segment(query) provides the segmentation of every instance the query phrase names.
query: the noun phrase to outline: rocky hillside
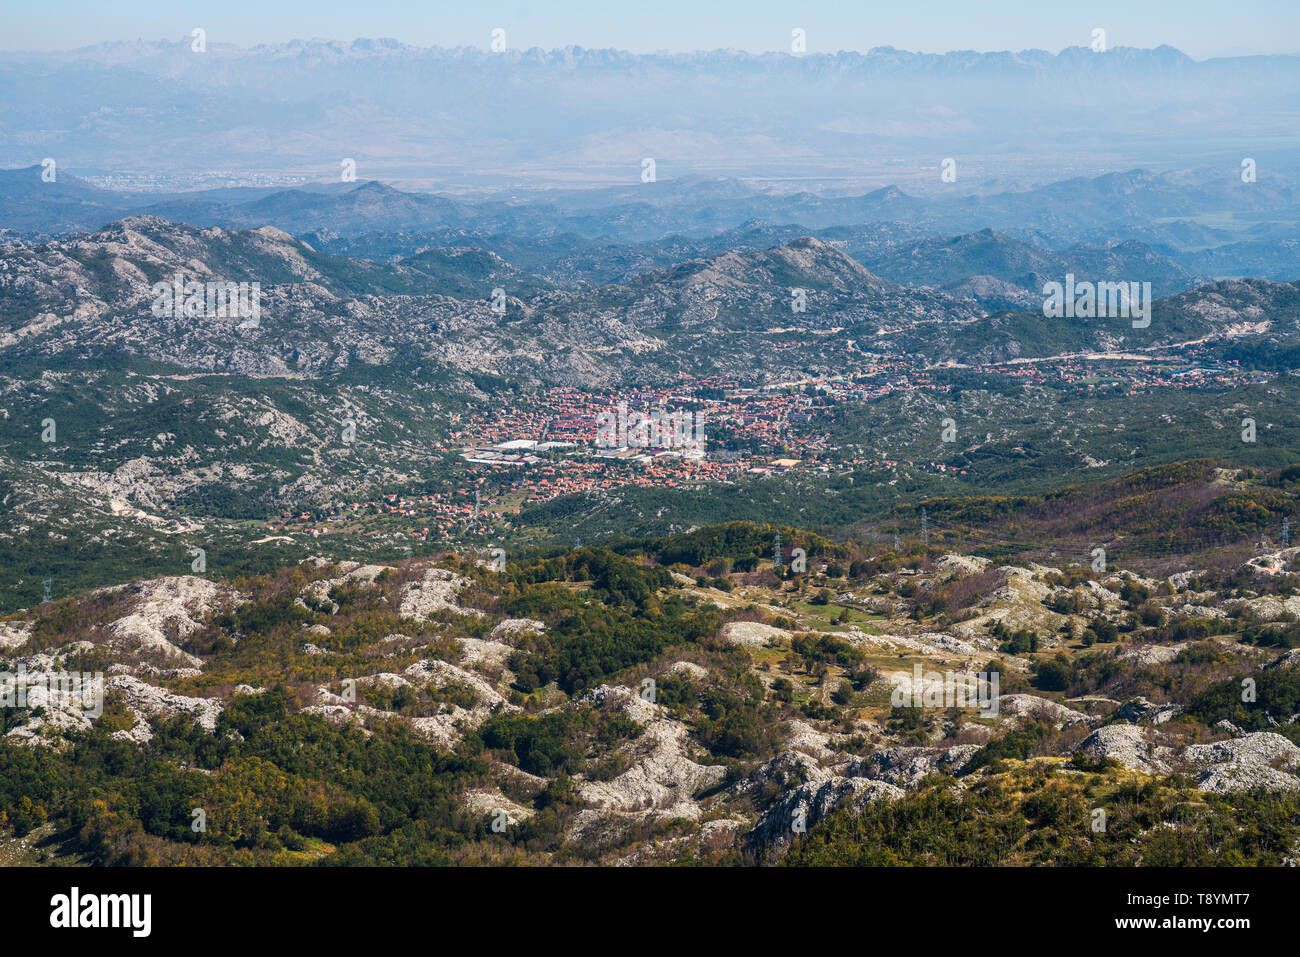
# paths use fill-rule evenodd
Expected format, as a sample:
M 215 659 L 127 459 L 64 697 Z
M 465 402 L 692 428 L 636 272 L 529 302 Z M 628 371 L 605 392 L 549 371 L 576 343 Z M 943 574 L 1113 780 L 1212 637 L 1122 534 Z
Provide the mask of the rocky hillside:
M 661 376 L 674 369 L 729 368 L 735 372 L 752 371 L 760 346 L 743 336 L 709 350 L 668 349 L 667 337 L 686 326 L 705 334 L 733 330 L 754 334 L 799 320 L 805 326 L 903 325 L 920 320 L 976 318 L 979 310 L 938 293 L 912 292 L 879 279 L 829 244 L 809 238 L 765 251 L 730 253 L 643 276 L 631 284 L 554 291 L 490 253 L 434 249 L 390 265 L 323 255 L 273 227 L 241 233 L 181 226 L 150 217 L 127 219 L 86 236 L 0 249 L 0 315 L 7 323 L 0 345 L 4 362 L 34 357 L 46 361 L 84 351 L 158 361 L 185 370 L 252 376 L 322 378 L 358 365 L 409 369 L 419 365 L 476 373 L 500 371 L 536 381 L 610 383 L 627 374 Z M 260 323 L 255 329 L 237 321 L 153 315 L 154 283 L 171 280 L 179 271 L 188 282 L 259 282 L 262 294 Z M 802 313 L 792 309 L 793 289 L 807 292 Z M 594 361 L 591 343 L 597 343 L 603 361 Z M 494 304 L 495 288 L 503 289 L 504 299 Z
M 809 551 L 807 572 L 773 567 L 744 536 L 700 565 L 655 560 L 682 543 L 617 553 L 588 549 L 510 563 L 500 572 L 470 554 L 388 564 L 312 561 L 228 583 L 193 575 L 135 581 L 33 608 L 0 621 L 8 679 L 37 687 L 21 706 L 2 710 L 0 819 L 17 841 L 37 827 L 54 838 L 20 853 L 100 863 L 766 862 L 839 863 L 1278 863 L 1297 854 L 1300 822 L 1300 668 L 1295 547 L 1262 554 L 1241 567 L 1152 579 L 1123 569 L 1097 574 L 1086 566 L 1005 565 L 939 550 L 849 551 L 787 528 L 786 540 Z M 103 675 L 102 714 L 50 694 L 41 679 L 63 671 Z
M 931 285 L 947 289 L 980 276 L 1011 284 L 1027 297 L 1021 307 L 1041 307 L 1043 284 L 1052 281 L 1062 282 L 1067 272 L 1089 280 L 1137 277 L 1152 283 L 1154 295 L 1161 297 L 1179 293 L 1197 284 L 1193 276 L 1171 259 L 1138 242 L 1115 242 L 1096 247 L 1078 245 L 1058 253 L 990 230 L 941 239 L 929 239 L 903 245 L 883 257 L 867 261 L 874 270 L 887 278 L 912 285 Z
M 1281 342 L 1292 351 L 1300 325 L 1300 283 L 1250 279 L 1217 281 L 1152 303 L 1149 326 L 1134 328 L 1131 316 L 1045 318 L 1040 297 L 1033 311 L 997 313 L 955 329 L 930 325 L 901 335 L 887 334 L 871 342 L 872 348 L 891 352 L 909 343 L 934 358 L 973 364 L 1010 361 L 1067 355 L 1082 356 L 1105 354 L 1153 354 L 1190 344 L 1209 342 L 1249 351 Z
M 1216 282 L 1155 303 L 1150 328 L 1132 329 L 1129 319 L 1045 318 L 1038 311 L 989 316 L 974 302 L 934 290 L 907 288 L 882 279 L 830 243 L 807 236 L 767 249 L 742 249 L 647 272 L 621 284 L 556 288 L 485 250 L 437 249 L 386 264 L 326 255 L 272 227 L 242 233 L 175 225 L 153 217 L 136 217 L 92 233 L 32 246 L 0 246 L 0 361 L 56 361 L 85 353 L 154 360 L 178 369 L 262 377 L 326 378 L 358 365 L 375 370 L 433 368 L 459 375 L 498 374 L 535 382 L 612 384 L 629 377 L 660 379 L 684 370 L 696 375 L 796 371 L 821 351 L 798 348 L 774 353 L 764 336 L 795 328 L 875 351 L 973 362 L 1076 353 L 1165 348 L 1208 338 L 1251 341 L 1267 336 L 1296 337 L 1300 297 L 1294 284 L 1249 280 Z M 153 314 L 154 285 L 179 273 L 189 282 L 259 282 L 262 295 L 260 324 Z M 999 301 L 1022 301 L 992 267 L 984 273 L 956 279 L 958 296 Z M 1032 271 L 1010 283 L 1022 292 L 1040 277 Z M 1088 252 L 1093 259 L 1120 256 L 1119 249 Z

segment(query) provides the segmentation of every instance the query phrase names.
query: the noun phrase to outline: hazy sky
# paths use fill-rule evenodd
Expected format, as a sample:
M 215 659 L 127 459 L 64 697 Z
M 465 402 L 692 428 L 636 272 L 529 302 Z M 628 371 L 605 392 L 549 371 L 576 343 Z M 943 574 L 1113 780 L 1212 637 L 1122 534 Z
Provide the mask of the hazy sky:
M 223 0 L 203 3 L 180 0 L 6 0 L 0 49 L 67 49 L 109 40 L 179 39 L 197 25 L 207 30 L 209 42 L 233 42 L 243 45 L 313 38 L 392 37 L 417 46 L 487 46 L 492 28 L 504 27 L 510 47 L 611 47 L 640 52 L 734 48 L 752 51 L 789 50 L 791 28 L 806 29 L 809 53 L 888 46 L 915 51 L 1058 49 L 1088 44 L 1094 27 L 1105 28 L 1109 47 L 1172 45 L 1195 57 L 1300 52 L 1300 0 L 1259 0 L 1245 5 L 1216 0 L 1094 0 L 1072 3 L 1038 0 L 923 0 L 880 2 L 873 0 L 646 0 L 363 0 L 343 3 L 305 0 Z

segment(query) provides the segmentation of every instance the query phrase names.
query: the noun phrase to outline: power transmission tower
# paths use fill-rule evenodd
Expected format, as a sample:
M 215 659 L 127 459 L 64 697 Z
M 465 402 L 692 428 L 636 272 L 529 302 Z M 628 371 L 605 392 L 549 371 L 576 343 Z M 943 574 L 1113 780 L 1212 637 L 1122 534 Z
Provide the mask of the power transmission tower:
M 928 545 L 928 517 L 926 509 L 923 507 L 921 515 L 921 533 L 923 544 Z

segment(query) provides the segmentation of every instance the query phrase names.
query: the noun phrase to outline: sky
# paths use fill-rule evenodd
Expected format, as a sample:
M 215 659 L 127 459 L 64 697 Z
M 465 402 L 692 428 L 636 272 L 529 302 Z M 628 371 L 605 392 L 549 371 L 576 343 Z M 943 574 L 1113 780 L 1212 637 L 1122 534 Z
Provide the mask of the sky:
M 754 52 L 789 49 L 792 28 L 806 30 L 808 52 L 863 51 L 879 45 L 930 53 L 1064 48 L 1089 45 L 1094 27 L 1105 29 L 1108 46 L 1152 47 L 1167 43 L 1196 58 L 1271 53 L 1300 53 L 1300 0 L 1259 0 L 1244 6 L 1217 0 L 1099 0 L 1065 3 L 1054 0 L 783 0 L 457 0 L 355 0 L 341 3 L 316 0 L 223 0 L 209 3 L 180 0 L 4 0 L 0 50 L 63 50 L 113 40 L 179 40 L 197 26 L 207 30 L 209 43 L 231 42 L 244 46 L 300 39 L 394 38 L 416 46 L 488 46 L 493 28 L 504 28 L 510 48 L 581 46 L 638 52 L 738 49 Z

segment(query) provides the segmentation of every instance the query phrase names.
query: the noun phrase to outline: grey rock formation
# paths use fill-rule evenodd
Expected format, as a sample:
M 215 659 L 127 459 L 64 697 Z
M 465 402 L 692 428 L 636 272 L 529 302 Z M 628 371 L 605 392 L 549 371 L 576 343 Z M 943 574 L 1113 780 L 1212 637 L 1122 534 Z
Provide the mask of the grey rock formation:
M 980 747 L 972 744 L 945 749 L 918 747 L 896 747 L 887 749 L 851 763 L 846 773 L 852 777 L 860 777 L 887 782 L 905 788 L 913 788 L 928 775 L 935 773 L 959 775 Z
M 833 777 L 825 781 L 805 783 L 789 792 L 765 812 L 747 837 L 751 848 L 762 856 L 774 856 L 785 850 L 796 837 L 825 818 L 832 811 L 843 806 L 858 811 L 875 801 L 900 799 L 906 792 L 900 787 L 881 781 L 858 778 Z
M 1149 701 L 1144 697 L 1139 696 L 1125 703 L 1115 712 L 1115 716 L 1121 720 L 1134 724 L 1144 723 L 1155 724 L 1164 724 L 1182 712 L 1183 708 L 1177 704 L 1157 705 Z
M 1097 758 L 1113 758 L 1128 769 L 1150 773 L 1167 773 L 1170 769 L 1167 762 L 1168 750 L 1148 741 L 1142 728 L 1130 725 L 1109 725 L 1096 730 L 1075 748 L 1073 753 L 1080 753 Z

